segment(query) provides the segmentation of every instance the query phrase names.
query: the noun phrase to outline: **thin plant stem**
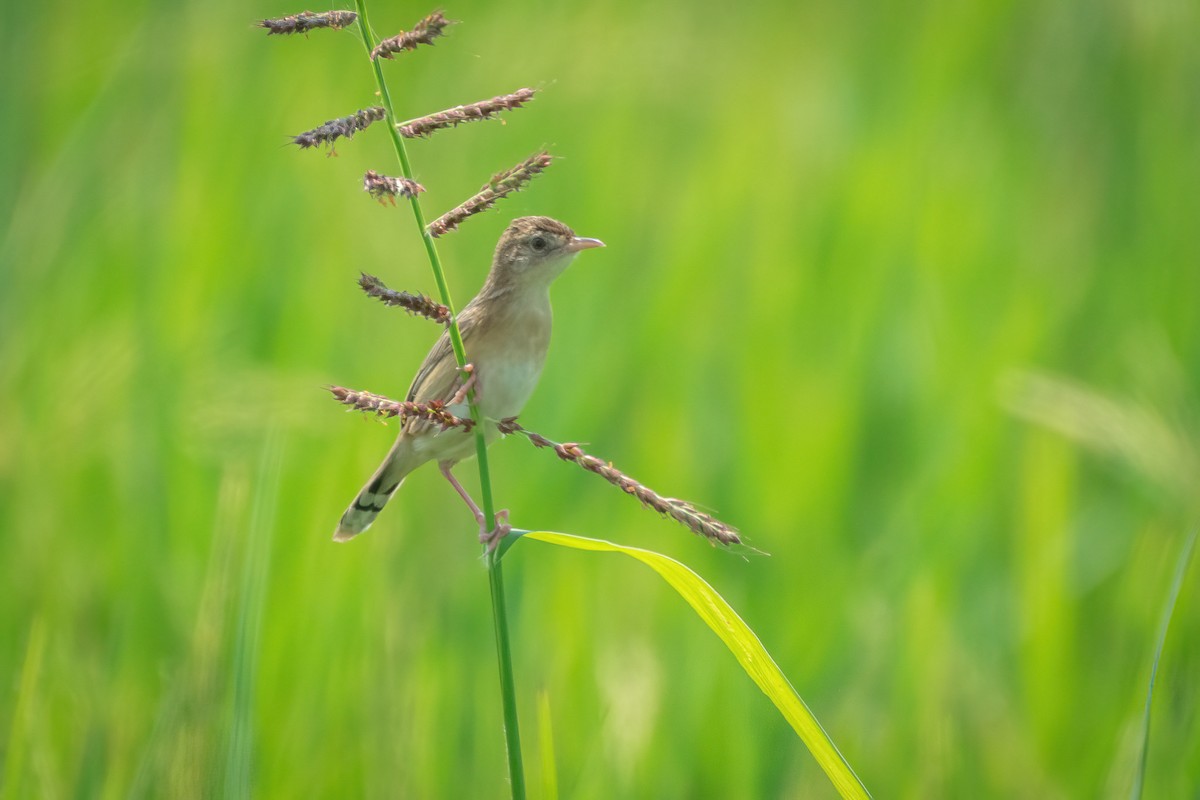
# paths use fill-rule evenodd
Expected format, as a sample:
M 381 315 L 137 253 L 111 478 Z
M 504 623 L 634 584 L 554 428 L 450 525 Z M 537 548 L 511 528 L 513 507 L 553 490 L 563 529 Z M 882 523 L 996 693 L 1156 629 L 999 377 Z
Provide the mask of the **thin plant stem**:
M 515 690 L 500 558 L 500 548 L 494 548 L 486 555 L 497 647 L 508 764 L 512 796 L 516 800 L 524 800 L 525 788 Z M 418 230 L 425 247 L 442 301 L 450 310 L 451 318 L 448 330 L 453 351 L 460 369 L 467 364 L 465 349 L 455 315 L 455 309 L 435 242 L 429 232 L 417 196 L 408 198 Z M 475 420 L 474 433 L 483 512 L 489 528 L 495 528 L 496 522 L 484 431 L 474 389 L 467 395 L 471 418 Z M 415 181 L 414 173 L 402 138 L 396 126 L 397 120 L 391 96 L 383 74 L 380 59 L 370 59 L 386 116 L 387 125 L 404 177 Z M 370 31 L 365 0 L 355 0 L 360 33 L 369 58 L 376 44 Z

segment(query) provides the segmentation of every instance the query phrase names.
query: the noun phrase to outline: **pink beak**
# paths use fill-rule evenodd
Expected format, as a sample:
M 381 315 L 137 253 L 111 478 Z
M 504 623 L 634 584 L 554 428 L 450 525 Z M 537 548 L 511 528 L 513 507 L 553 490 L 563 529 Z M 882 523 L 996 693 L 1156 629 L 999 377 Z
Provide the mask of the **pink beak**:
M 571 252 L 577 252 L 586 249 L 596 248 L 605 246 L 601 240 L 593 238 L 574 237 L 567 245 L 567 249 Z

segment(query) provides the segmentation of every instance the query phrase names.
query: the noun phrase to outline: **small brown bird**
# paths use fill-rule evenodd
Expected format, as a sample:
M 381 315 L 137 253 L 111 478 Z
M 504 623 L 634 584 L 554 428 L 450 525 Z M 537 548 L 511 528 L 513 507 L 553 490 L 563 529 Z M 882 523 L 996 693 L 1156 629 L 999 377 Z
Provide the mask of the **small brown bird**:
M 551 333 L 552 312 L 548 287 L 581 250 L 604 246 L 598 239 L 577 237 L 569 227 L 549 217 L 534 216 L 515 219 L 500 237 L 490 271 L 481 290 L 457 317 L 471 371 L 468 378 L 458 368 L 447 331 L 438 339 L 416 374 L 406 399 L 415 402 L 444 401 L 450 413 L 463 418 L 470 416 L 465 389 L 473 389 L 481 417 L 490 421 L 518 415 L 536 386 L 545 361 Z M 459 429 L 441 430 L 436 424 L 411 418 L 405 423 L 387 457 L 344 514 L 334 535 L 334 541 L 347 541 L 368 528 L 408 474 L 427 462 L 437 461 L 442 473 L 466 502 L 480 525 L 480 539 L 492 546 L 510 530 L 506 512 L 497 513 L 497 526 L 489 531 L 482 512 L 449 470 L 458 462 L 476 454 L 473 434 Z M 495 425 L 484 423 L 488 445 L 500 435 Z

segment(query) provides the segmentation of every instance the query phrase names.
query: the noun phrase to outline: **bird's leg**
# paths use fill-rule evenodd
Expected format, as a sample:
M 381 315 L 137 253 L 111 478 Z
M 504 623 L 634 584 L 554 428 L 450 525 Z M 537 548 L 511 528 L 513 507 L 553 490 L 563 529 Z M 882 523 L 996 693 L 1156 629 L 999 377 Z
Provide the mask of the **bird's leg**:
M 512 527 L 508 522 L 509 514 L 507 509 L 500 510 L 495 513 L 495 527 L 488 531 L 486 517 L 464 488 L 452 474 L 450 462 L 440 462 L 439 467 L 442 474 L 450 483 L 466 504 L 476 519 L 480 527 L 479 540 L 487 545 L 489 552 L 493 551 L 501 539 L 511 531 Z
M 447 403 L 448 407 L 460 404 L 466 401 L 468 394 L 477 384 L 477 376 L 474 370 L 473 364 L 466 364 L 462 369 L 468 376 L 462 385 Z
M 450 468 L 450 464 L 443 462 L 439 464 L 440 472 L 450 483 L 466 504 L 482 528 L 486 523 L 485 516 L 464 488 L 453 475 Z

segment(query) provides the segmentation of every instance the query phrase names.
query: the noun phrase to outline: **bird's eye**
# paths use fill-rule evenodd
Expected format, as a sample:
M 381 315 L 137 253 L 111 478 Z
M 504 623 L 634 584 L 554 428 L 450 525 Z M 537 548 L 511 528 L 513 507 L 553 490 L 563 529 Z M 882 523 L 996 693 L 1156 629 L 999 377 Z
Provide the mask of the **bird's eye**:
M 530 243 L 531 247 L 536 251 L 544 251 L 548 246 L 547 240 L 541 236 L 535 236 Z

